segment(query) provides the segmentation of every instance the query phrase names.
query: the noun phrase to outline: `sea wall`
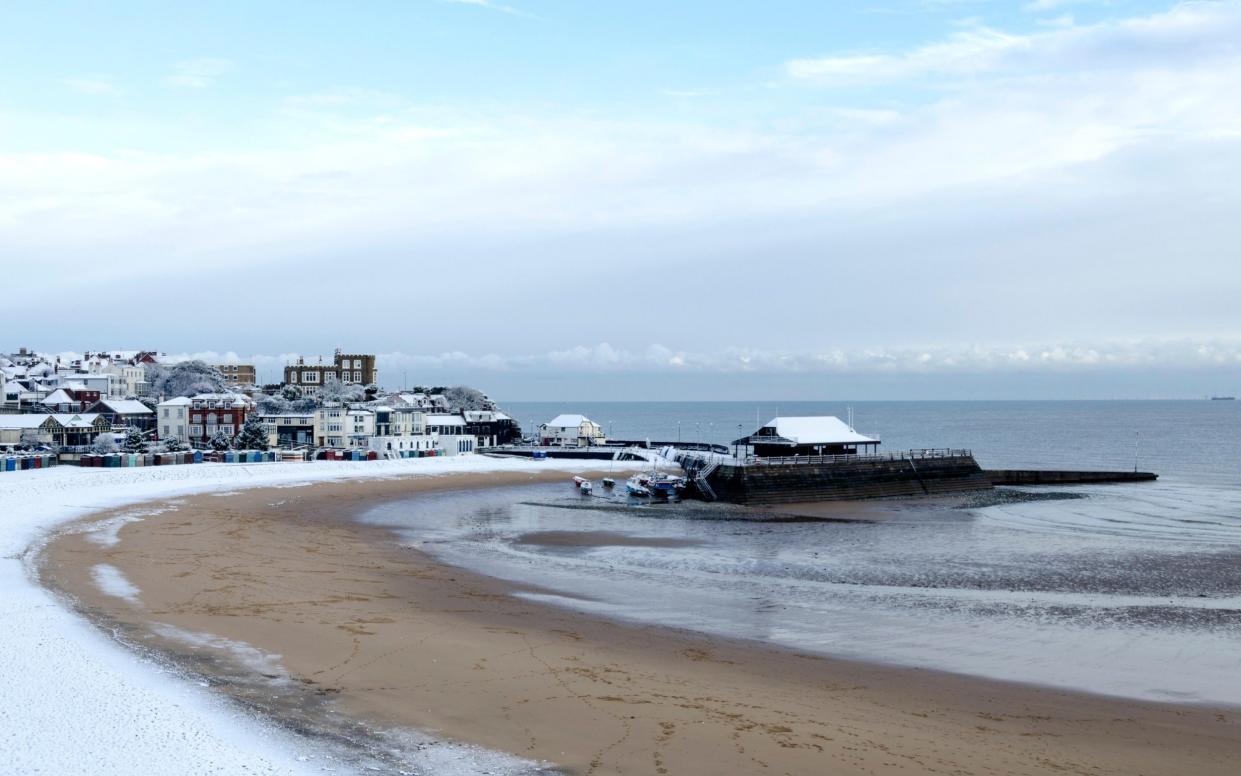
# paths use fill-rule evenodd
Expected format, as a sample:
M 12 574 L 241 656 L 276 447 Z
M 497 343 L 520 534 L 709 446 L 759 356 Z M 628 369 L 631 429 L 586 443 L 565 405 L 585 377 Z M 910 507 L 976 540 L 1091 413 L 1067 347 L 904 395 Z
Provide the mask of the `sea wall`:
M 992 489 L 992 482 L 984 474 L 971 454 L 924 459 L 866 460 L 843 462 L 729 466 L 721 465 L 710 474 L 708 482 L 720 500 L 747 505 L 764 505 L 891 497 L 934 495 Z
M 1151 472 L 1044 470 L 987 470 L 983 473 L 993 485 L 1052 485 L 1131 482 L 1154 481 L 1158 475 Z

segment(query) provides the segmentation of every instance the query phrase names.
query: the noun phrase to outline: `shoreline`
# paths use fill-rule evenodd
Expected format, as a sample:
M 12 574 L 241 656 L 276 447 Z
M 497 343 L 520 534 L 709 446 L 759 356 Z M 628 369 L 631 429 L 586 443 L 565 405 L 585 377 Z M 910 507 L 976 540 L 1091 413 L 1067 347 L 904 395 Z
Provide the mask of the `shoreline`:
M 115 546 L 90 540 L 83 527 L 117 517 L 106 512 L 82 520 L 49 541 L 39 565 L 41 581 L 71 597 L 90 619 L 119 627 L 129 638 L 217 681 L 225 693 L 244 703 L 264 693 L 284 697 L 280 707 L 262 709 L 298 730 L 326 717 L 362 720 L 345 738 L 413 728 L 582 773 L 704 773 L 770 769 L 774 772 L 893 772 L 915 765 L 925 770 L 1000 769 L 1010 773 L 1091 772 L 1229 772 L 1241 740 L 1235 710 L 1133 701 L 894 666 L 855 662 L 659 627 L 613 621 L 513 596 L 513 592 L 544 592 L 472 574 L 393 541 L 390 530 L 350 519 L 369 505 L 427 490 L 463 489 L 531 475 L 478 475 L 321 484 L 189 497 L 174 510 L 118 526 Z M 239 681 L 255 664 L 226 667 L 220 653 L 244 651 L 239 643 L 277 660 L 286 674 L 248 687 Z M 129 598 L 102 592 L 92 569 L 111 567 L 136 590 Z M 183 634 L 211 634 L 222 641 L 189 644 Z M 156 634 L 150 619 L 179 630 Z

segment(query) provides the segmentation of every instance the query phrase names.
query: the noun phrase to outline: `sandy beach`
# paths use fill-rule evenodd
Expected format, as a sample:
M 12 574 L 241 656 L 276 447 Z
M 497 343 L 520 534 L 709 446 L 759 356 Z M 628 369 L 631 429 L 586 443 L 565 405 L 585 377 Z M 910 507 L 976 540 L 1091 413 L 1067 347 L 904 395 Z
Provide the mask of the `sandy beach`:
M 348 518 L 371 505 L 434 489 L 462 489 L 564 478 L 562 472 L 486 474 L 314 484 L 185 497 L 166 510 L 126 523 L 107 511 L 80 522 L 48 544 L 39 569 L 43 583 L 67 595 L 80 612 L 136 648 L 153 652 L 238 700 L 298 729 L 344 741 L 382 759 L 389 732 L 409 728 L 511 754 L 569 773 L 660 774 L 778 773 L 1233 774 L 1241 760 L 1241 726 L 1237 710 L 1131 701 L 919 670 L 833 659 L 664 628 L 621 623 L 515 598 L 515 586 L 445 565 L 381 527 L 362 525 Z M 569 546 L 643 541 L 641 537 L 596 532 L 527 536 L 526 540 Z

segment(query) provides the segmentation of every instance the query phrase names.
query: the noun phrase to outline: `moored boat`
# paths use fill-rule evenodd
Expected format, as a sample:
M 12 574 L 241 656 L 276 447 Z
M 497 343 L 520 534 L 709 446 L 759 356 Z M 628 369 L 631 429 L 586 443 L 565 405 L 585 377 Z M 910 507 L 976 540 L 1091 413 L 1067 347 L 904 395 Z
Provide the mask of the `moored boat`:
M 612 489 L 615 485 L 615 479 L 608 477 L 606 477 L 601 480 L 602 484 L 605 488 Z

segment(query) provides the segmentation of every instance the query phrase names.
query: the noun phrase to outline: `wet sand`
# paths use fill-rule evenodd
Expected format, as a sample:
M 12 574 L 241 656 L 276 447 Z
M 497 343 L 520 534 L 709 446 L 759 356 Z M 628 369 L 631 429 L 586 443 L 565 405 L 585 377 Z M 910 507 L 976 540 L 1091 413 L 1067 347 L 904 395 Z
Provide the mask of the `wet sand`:
M 314 735 L 332 736 L 379 757 L 385 747 L 377 732 L 408 727 L 549 763 L 568 773 L 661 774 L 787 773 L 794 774 L 1236 774 L 1241 766 L 1241 711 L 1100 697 L 933 672 L 840 660 L 669 629 L 614 622 L 513 597 L 516 592 L 540 592 L 446 566 L 382 528 L 347 520 L 370 505 L 432 489 L 463 488 L 565 478 L 550 472 L 545 475 L 482 475 L 322 484 L 185 498 L 172 510 L 119 526 L 115 545 L 84 530 L 134 508 L 98 515 L 49 543 L 40 568 L 44 583 L 69 595 L 80 611 L 127 642 L 206 678 L 221 691 Z M 568 546 L 643 539 L 587 532 L 528 538 Z

